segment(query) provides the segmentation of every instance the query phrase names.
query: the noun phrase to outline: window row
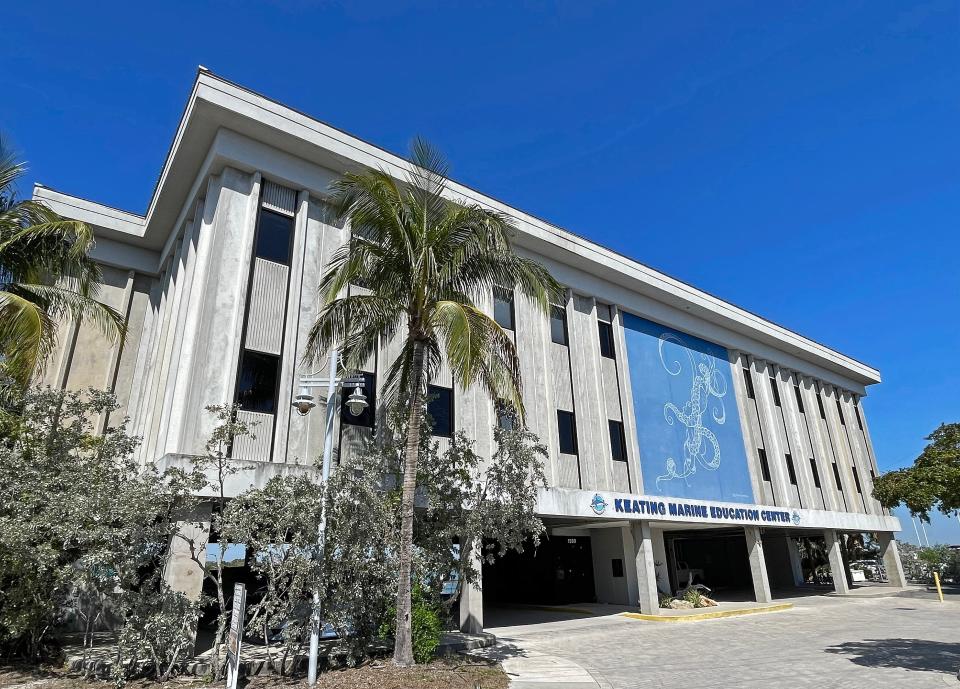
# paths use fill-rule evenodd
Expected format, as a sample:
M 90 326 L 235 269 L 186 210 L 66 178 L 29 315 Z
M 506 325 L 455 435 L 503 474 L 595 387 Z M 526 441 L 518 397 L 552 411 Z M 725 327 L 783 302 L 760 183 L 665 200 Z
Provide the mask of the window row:
M 516 330 L 514 298 L 513 290 L 505 288 L 494 288 L 493 293 L 493 315 L 495 322 L 505 329 Z M 569 345 L 569 338 L 566 307 L 562 305 L 551 305 L 550 310 L 550 325 L 551 341 L 557 344 L 565 346 Z M 603 357 L 614 359 L 615 355 L 614 337 L 612 324 L 598 319 L 598 335 L 600 352 Z
M 578 455 L 577 425 L 574 412 L 557 410 L 558 445 L 560 454 Z M 627 454 L 626 437 L 623 422 L 615 420 L 608 420 L 608 433 L 610 444 L 610 455 L 612 460 L 626 462 L 628 458 Z
M 756 395 L 753 380 L 750 369 L 744 365 L 742 372 L 746 394 L 749 399 L 756 399 Z M 774 405 L 778 407 L 782 406 L 777 379 L 770 375 L 769 380 Z M 834 398 L 841 424 L 845 426 L 846 422 L 841 402 L 839 389 L 834 388 Z M 805 410 L 802 394 L 799 384 L 793 383 L 795 397 L 799 413 L 804 414 Z M 827 420 L 822 398 L 822 391 L 818 382 L 815 397 L 818 405 L 818 409 L 821 419 Z M 859 405 L 855 400 L 853 406 L 859 430 L 864 431 L 864 426 Z

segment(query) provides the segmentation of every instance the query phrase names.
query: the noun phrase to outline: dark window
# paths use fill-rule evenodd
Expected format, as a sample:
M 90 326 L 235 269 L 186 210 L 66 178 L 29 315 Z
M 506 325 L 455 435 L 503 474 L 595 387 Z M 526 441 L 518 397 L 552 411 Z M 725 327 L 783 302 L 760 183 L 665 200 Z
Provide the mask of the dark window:
M 557 410 L 559 448 L 560 453 L 578 455 L 576 432 L 576 423 L 574 414 L 572 412 Z
M 825 420 L 826 418 L 824 405 L 823 404 L 820 389 L 819 391 L 819 387 L 816 392 L 816 398 L 818 406 L 821 419 Z
M 845 421 L 841 403 L 838 395 L 835 399 L 837 409 L 841 424 L 845 426 Z
M 567 323 L 565 307 L 555 305 L 551 307 L 550 316 L 551 339 L 555 343 L 563 345 L 568 345 L 567 332 Z
M 427 390 L 428 402 L 427 411 L 433 422 L 432 434 L 435 436 L 452 437 L 454 429 L 454 410 L 452 389 L 439 386 L 429 385 Z
M 743 367 L 742 371 L 747 395 L 749 399 L 755 399 L 755 392 L 754 388 L 751 374 L 749 369 Z
M 854 407 L 856 415 L 857 423 L 858 423 L 858 427 L 862 432 L 864 429 L 863 422 L 860 410 L 858 404 L 855 404 Z
M 611 324 L 606 322 L 601 321 L 598 323 L 600 351 L 602 357 L 614 359 L 615 355 L 613 329 Z
M 242 409 L 248 411 L 266 413 L 275 413 L 279 367 L 279 357 L 272 355 L 248 350 L 244 350 L 241 359 L 240 372 L 236 400 Z
M 801 392 L 799 384 L 794 384 L 794 390 L 799 412 L 800 413 L 805 413 L 805 409 L 804 406 Z
M 817 466 L 815 459 L 811 457 L 810 462 L 811 468 L 814 484 L 816 488 L 820 488 L 821 484 Z
M 498 427 L 505 430 L 514 430 L 516 423 L 516 412 L 511 404 L 502 399 L 495 402 L 495 410 Z
M 832 466 L 837 489 L 842 493 L 843 489 L 842 482 L 840 476 L 839 470 L 836 462 L 833 462 Z
M 505 288 L 497 287 L 493 289 L 494 303 L 494 319 L 502 328 L 514 330 L 514 305 L 513 290 Z
M 358 415 L 353 415 L 345 404 L 349 396 L 355 391 L 356 385 L 345 385 L 341 390 L 341 422 L 346 424 L 374 428 L 376 416 L 376 374 L 361 371 L 358 375 L 363 377 L 364 381 L 361 391 L 367 400 L 368 406 Z
M 858 494 L 862 493 L 862 489 L 857 468 L 853 465 L 852 470 L 856 489 Z
M 622 422 L 614 420 L 608 420 L 611 448 L 611 456 L 614 461 L 627 461 L 626 445 L 624 427 Z
M 291 242 L 293 228 L 293 218 L 274 212 L 265 209 L 261 209 L 257 228 L 255 253 L 257 257 L 284 264 L 290 264 Z
M 791 453 L 786 453 L 785 455 L 788 472 L 789 479 L 791 484 L 797 485 L 797 479 L 794 464 Z
M 777 382 L 774 377 L 770 377 L 769 381 L 775 404 L 779 408 L 781 405 L 781 401 L 778 388 Z
M 768 463 L 766 453 L 764 449 L 758 449 L 758 453 L 761 469 L 762 480 L 767 482 L 771 481 L 771 477 Z
M 611 559 L 612 569 L 612 576 L 615 578 L 622 578 L 624 575 L 624 565 L 623 560 L 618 558 Z

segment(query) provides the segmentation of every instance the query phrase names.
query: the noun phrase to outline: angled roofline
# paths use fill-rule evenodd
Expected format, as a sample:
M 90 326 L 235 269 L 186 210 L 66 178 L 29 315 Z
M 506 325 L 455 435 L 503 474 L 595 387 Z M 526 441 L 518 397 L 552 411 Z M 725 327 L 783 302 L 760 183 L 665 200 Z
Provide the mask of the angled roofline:
M 463 199 L 505 212 L 519 222 L 521 246 L 526 238 L 535 244 L 548 245 L 565 254 L 574 256 L 608 270 L 612 268 L 662 294 L 668 293 L 720 318 L 726 326 L 764 341 L 776 341 L 799 357 L 822 366 L 826 364 L 862 384 L 880 383 L 879 370 L 770 320 L 597 242 L 512 206 L 469 186 L 451 179 L 448 188 L 452 197 Z M 306 144 L 297 154 L 303 158 L 310 154 L 310 143 L 346 164 L 362 167 L 378 167 L 395 176 L 410 170 L 410 164 L 405 158 L 276 100 L 216 74 L 200 66 L 159 174 L 145 215 L 141 216 L 62 194 L 64 198 L 75 198 L 74 205 L 98 206 L 106 214 L 111 211 L 137 219 L 142 223 L 139 238 L 149 232 L 172 169 L 181 151 L 181 146 L 200 104 L 214 106 L 219 114 L 225 112 Z M 259 110 L 265 117 L 257 118 L 249 113 L 249 109 Z M 156 229 L 171 232 L 173 227 Z

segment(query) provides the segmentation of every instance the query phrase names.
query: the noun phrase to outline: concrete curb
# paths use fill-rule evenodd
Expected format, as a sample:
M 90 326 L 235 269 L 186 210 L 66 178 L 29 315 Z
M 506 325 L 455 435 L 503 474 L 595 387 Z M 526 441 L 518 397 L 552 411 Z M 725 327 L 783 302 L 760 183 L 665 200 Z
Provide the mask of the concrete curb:
M 735 609 L 673 616 L 663 615 L 653 615 L 638 613 L 622 613 L 619 615 L 632 619 L 657 622 L 691 622 L 707 620 L 783 611 L 794 608 L 794 603 L 783 603 L 760 607 Z

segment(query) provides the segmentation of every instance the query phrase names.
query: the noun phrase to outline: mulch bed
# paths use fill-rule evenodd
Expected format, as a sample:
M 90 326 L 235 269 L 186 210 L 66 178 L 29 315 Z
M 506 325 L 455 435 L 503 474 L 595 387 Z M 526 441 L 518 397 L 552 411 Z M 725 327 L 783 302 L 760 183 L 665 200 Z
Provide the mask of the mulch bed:
M 429 664 L 406 668 L 400 668 L 385 660 L 353 668 L 323 672 L 318 678 L 317 689 L 478 689 L 506 689 L 510 681 L 498 664 L 460 657 L 437 659 Z M 112 682 L 86 679 L 57 668 L 18 666 L 0 666 L 0 689 L 104 689 L 112 686 Z M 262 674 L 241 682 L 242 689 L 307 689 L 304 676 L 293 679 L 270 674 Z M 181 676 L 164 685 L 145 679 L 132 680 L 126 685 L 127 689 L 157 689 L 162 686 L 171 689 L 198 689 L 212 686 L 195 677 Z

